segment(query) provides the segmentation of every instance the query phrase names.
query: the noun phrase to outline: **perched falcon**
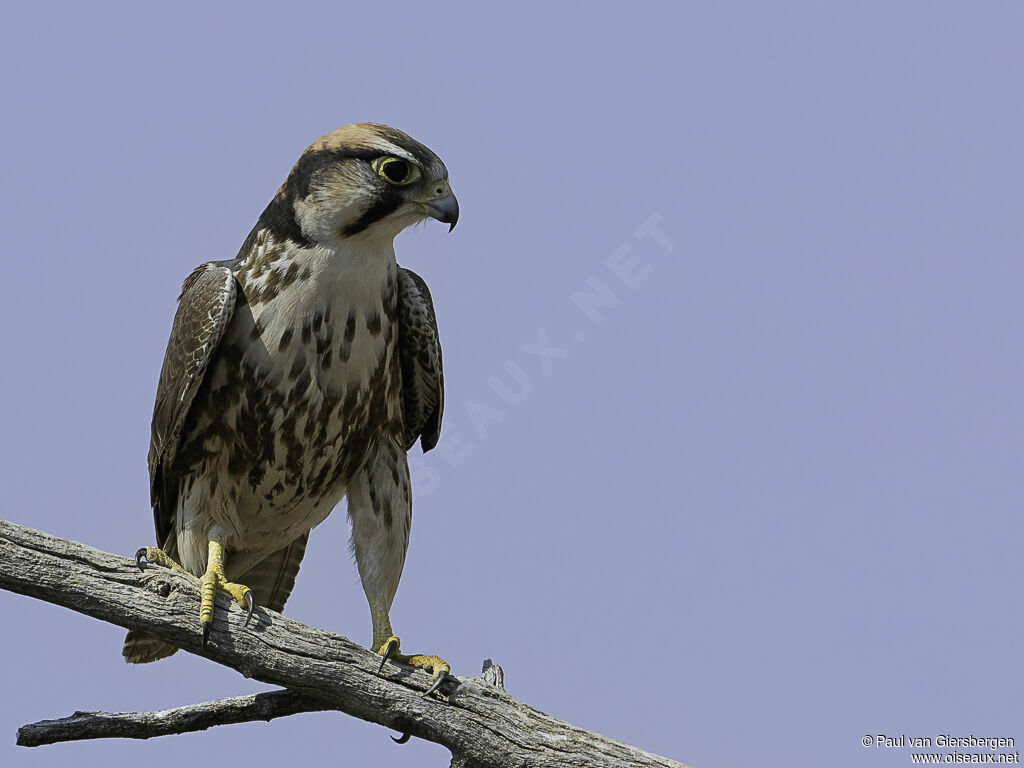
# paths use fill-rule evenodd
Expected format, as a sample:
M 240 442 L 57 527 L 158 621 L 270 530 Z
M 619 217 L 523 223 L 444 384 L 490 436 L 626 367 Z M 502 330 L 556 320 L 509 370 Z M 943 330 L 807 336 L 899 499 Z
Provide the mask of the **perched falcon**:
M 233 260 L 201 264 L 184 282 L 158 383 L 149 456 L 151 492 L 158 546 L 140 549 L 136 559 L 200 575 L 203 644 L 211 631 L 215 589 L 228 591 L 251 615 L 253 603 L 281 611 L 292 589 L 311 528 L 325 519 L 343 496 L 347 496 L 354 554 L 372 618 L 372 647 L 387 660 L 393 658 L 434 672 L 436 689 L 450 669 L 439 657 L 401 655 L 388 618 L 405 560 L 411 521 L 411 486 L 406 454 L 418 440 L 426 452 L 438 441 L 443 407 L 442 362 L 435 315 L 429 290 L 420 276 L 397 265 L 392 241 L 405 227 L 430 217 L 455 227 L 460 212 L 443 163 L 432 151 L 398 130 L 378 124 L 350 124 L 319 139 L 303 153 Z M 155 638 L 132 631 L 126 639 L 122 655 L 131 663 L 155 661 L 177 650 Z

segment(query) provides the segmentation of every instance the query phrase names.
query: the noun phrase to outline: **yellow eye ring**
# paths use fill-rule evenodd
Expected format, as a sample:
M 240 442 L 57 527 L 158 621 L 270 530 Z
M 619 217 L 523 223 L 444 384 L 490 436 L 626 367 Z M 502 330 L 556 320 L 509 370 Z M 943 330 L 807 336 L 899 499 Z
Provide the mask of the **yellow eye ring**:
M 392 185 L 403 186 L 411 183 L 419 178 L 419 169 L 414 165 L 403 159 L 392 157 L 383 157 L 374 161 L 373 166 L 379 176 Z

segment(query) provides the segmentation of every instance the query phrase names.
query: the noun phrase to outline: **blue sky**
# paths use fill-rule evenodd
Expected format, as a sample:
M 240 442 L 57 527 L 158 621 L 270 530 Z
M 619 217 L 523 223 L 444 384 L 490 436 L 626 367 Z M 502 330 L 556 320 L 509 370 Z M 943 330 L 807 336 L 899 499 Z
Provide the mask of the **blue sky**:
M 8 9 L 0 32 L 4 299 L 0 304 L 3 517 L 126 555 L 153 539 L 145 460 L 155 384 L 180 282 L 196 263 L 231 257 L 299 154 L 316 137 L 352 120 L 391 123 L 428 145 L 445 160 L 463 211 L 456 232 L 425 224 L 398 237 L 398 259 L 429 281 L 444 343 L 447 405 L 439 449 L 414 461 L 414 520 L 410 553 L 391 619 L 406 648 L 443 654 L 458 674 L 477 674 L 486 656 L 503 665 L 510 693 L 569 721 L 702 768 L 759 765 L 907 766 L 911 749 L 861 747 L 864 734 L 1024 736 L 1020 664 L 1024 449 L 1021 172 L 1024 129 L 1020 5 L 1008 3 L 767 3 L 521 4 L 497 10 L 465 4 L 192 4 L 40 4 Z M 122 630 L 30 599 L 0 592 L 4 626 L 0 721 L 2 765 L 221 763 L 273 765 L 277 759 L 385 766 L 446 765 L 444 749 L 420 742 L 394 747 L 383 729 L 336 714 L 315 714 L 144 742 L 96 742 L 23 750 L 12 745 L 17 726 L 77 710 L 154 710 L 262 688 L 235 673 L 187 654 L 135 669 L 120 661 Z M 366 644 L 371 621 L 350 556 L 343 508 L 314 532 L 287 614 Z

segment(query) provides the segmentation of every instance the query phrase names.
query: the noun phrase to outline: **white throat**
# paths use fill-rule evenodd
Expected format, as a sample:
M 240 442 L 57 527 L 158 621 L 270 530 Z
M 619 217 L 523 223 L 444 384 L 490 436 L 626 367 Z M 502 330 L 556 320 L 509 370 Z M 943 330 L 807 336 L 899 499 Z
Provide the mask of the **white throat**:
M 335 348 L 343 341 L 347 324 L 354 321 L 355 333 L 347 360 L 334 355 L 329 379 L 363 379 L 376 367 L 385 339 L 393 338 L 392 333 L 384 334 L 388 321 L 384 303 L 387 292 L 396 288 L 397 267 L 392 239 L 361 233 L 328 246 L 298 247 L 290 243 L 284 249 L 270 241 L 260 245 L 249 261 L 261 267 L 241 267 L 246 273 L 243 283 L 262 342 L 261 346 L 272 359 L 280 349 L 290 359 L 303 341 L 303 328 L 315 329 L 321 322 L 333 328 Z M 261 292 L 274 289 L 271 300 L 253 301 Z M 282 337 L 287 337 L 289 343 L 282 345 Z

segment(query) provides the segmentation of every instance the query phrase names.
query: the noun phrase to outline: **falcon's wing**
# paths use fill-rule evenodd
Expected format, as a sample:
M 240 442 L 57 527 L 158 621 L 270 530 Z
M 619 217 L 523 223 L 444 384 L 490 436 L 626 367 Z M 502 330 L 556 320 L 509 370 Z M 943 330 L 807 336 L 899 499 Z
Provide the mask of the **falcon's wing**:
M 401 368 L 405 447 L 408 451 L 420 437 L 423 452 L 429 451 L 438 441 L 442 418 L 444 394 L 442 360 L 436 319 L 429 290 L 420 276 L 410 270 L 398 267 L 398 320 L 399 328 L 398 347 Z
M 177 481 L 165 482 L 167 472 L 174 459 L 188 411 L 233 314 L 237 292 L 237 285 L 231 270 L 222 264 L 206 263 L 195 269 L 184 282 L 160 374 L 153 416 L 149 460 L 151 495 L 158 544 L 162 547 L 174 526 L 174 520 L 177 491 Z

